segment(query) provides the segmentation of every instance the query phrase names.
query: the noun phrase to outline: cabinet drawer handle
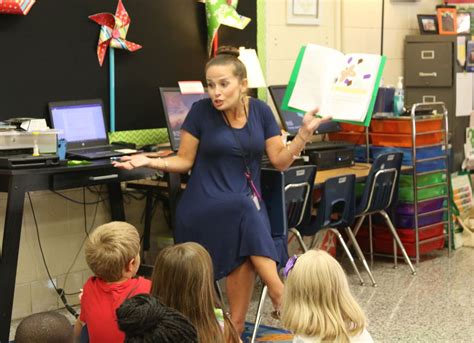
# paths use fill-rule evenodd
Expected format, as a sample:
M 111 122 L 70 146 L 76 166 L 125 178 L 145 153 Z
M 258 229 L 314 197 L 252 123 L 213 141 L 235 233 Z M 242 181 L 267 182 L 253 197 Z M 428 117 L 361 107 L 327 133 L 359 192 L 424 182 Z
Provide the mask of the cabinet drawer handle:
M 112 179 L 116 179 L 118 178 L 118 174 L 111 174 L 109 175 L 97 176 L 93 176 L 89 177 L 89 180 L 92 181 L 98 181 Z
M 422 60 L 433 59 L 435 58 L 435 54 L 434 50 L 422 50 L 421 53 L 421 58 Z
M 422 97 L 422 102 L 425 103 L 431 103 L 436 102 L 436 96 L 432 95 L 427 95 Z
M 419 72 L 419 76 L 422 77 L 437 77 L 437 72 L 426 73 L 424 72 Z

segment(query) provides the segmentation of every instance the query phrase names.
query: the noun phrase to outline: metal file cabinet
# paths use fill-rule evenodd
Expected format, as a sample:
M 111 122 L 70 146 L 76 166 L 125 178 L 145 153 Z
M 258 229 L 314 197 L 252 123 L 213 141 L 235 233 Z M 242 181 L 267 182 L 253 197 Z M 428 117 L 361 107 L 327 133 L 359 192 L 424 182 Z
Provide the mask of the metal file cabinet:
M 408 107 L 415 103 L 428 102 L 436 102 L 441 101 L 446 104 L 448 111 L 449 130 L 451 137 L 451 142 L 453 154 L 453 166 L 454 170 L 458 170 L 464 158 L 463 147 L 465 140 L 465 129 L 469 123 L 469 117 L 455 117 L 456 89 L 456 72 L 461 71 L 456 59 L 456 36 L 428 35 L 418 35 L 414 36 L 407 36 L 405 40 L 404 61 L 405 102 Z

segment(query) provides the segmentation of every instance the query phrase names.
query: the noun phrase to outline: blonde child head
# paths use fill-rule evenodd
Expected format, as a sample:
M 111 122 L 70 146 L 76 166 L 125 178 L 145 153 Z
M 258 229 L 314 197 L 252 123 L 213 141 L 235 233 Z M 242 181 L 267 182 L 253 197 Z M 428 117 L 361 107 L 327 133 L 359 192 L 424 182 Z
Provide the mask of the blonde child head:
M 285 286 L 282 310 L 282 325 L 297 335 L 302 335 L 310 337 L 317 336 L 323 341 L 349 342 L 349 337 L 360 334 L 366 326 L 366 319 L 364 313 L 351 294 L 345 273 L 339 263 L 330 255 L 326 252 L 321 250 L 310 250 L 296 259 L 293 267 L 289 273 Z
M 184 314 L 193 324 L 197 331 L 200 342 L 238 342 L 238 336 L 229 319 L 225 315 L 225 331 L 224 336 L 215 314 L 215 309 L 218 305 L 214 284 L 212 261 L 209 254 L 204 247 L 196 243 L 189 242 L 167 247 L 161 251 L 156 260 L 152 280 L 152 289 L 151 294 L 155 296 L 165 305 L 175 309 Z
M 139 257 L 140 243 L 139 234 L 134 226 L 125 222 L 114 221 L 97 227 L 89 236 L 85 246 L 85 256 L 87 264 L 96 276 L 107 282 L 114 282 L 119 281 L 125 276 L 132 277 L 136 274 L 140 261 Z

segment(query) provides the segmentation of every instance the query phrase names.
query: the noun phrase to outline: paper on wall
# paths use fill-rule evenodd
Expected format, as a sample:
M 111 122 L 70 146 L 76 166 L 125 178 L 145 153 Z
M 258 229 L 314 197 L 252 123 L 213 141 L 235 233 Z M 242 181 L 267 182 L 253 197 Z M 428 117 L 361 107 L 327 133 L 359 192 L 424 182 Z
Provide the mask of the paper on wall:
M 473 109 L 473 97 L 472 99 L 473 91 L 473 74 L 464 72 L 462 73 L 456 73 L 456 117 L 464 116 L 468 116 L 472 113 Z

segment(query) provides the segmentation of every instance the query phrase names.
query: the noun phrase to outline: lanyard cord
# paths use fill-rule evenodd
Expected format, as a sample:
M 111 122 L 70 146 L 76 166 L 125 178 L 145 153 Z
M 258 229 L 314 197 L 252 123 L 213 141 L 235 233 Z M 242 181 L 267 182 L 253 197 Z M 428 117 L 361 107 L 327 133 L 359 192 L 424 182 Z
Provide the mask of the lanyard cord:
M 232 133 L 238 145 L 239 149 L 244 165 L 244 174 L 247 180 L 247 182 L 253 194 L 261 201 L 261 196 L 258 191 L 251 177 L 251 172 L 246 158 L 246 154 L 243 148 L 243 146 L 239 138 L 236 134 L 229 120 L 222 110 L 221 113 L 226 124 L 226 125 Z M 249 130 L 250 145 L 251 147 L 252 135 L 250 128 L 249 118 L 247 110 L 245 103 L 244 104 L 244 110 L 245 116 L 247 120 L 246 125 L 248 126 Z M 253 154 L 251 150 L 249 152 L 250 161 L 252 158 Z

